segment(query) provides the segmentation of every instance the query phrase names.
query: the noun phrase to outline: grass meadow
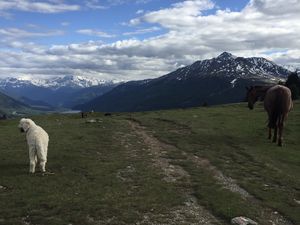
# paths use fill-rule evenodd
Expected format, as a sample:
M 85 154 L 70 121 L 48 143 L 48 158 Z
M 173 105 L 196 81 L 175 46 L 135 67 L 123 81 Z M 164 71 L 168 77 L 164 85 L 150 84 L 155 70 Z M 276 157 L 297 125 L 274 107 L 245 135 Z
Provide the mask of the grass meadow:
M 122 113 L 105 116 L 101 113 L 94 113 L 84 120 L 78 115 L 65 115 L 57 114 L 33 116 L 32 119 L 49 133 L 50 138 L 47 169 L 52 173 L 44 175 L 40 173 L 29 175 L 28 151 L 24 133 L 20 133 L 17 127 L 19 118 L 0 122 L 0 224 L 52 225 L 133 224 L 230 224 L 231 217 L 246 216 L 262 224 L 300 224 L 300 102 L 295 102 L 295 106 L 289 117 L 285 127 L 283 147 L 279 147 L 267 139 L 266 115 L 261 104 L 251 111 L 246 108 L 246 103 L 210 107 L 135 113 Z M 91 118 L 96 119 L 96 123 L 86 123 Z

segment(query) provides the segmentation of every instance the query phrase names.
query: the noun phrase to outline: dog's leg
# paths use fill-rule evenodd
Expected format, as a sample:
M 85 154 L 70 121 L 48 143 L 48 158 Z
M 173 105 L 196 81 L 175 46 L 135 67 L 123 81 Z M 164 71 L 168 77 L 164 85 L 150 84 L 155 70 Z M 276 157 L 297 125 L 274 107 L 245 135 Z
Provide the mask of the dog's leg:
M 29 172 L 31 173 L 35 173 L 35 165 L 36 167 L 35 161 L 30 161 L 30 167 Z
M 29 155 L 30 165 L 29 172 L 31 173 L 35 173 L 36 161 L 36 157 L 35 150 L 34 146 L 29 146 Z
M 45 165 L 46 167 L 46 161 L 41 161 L 40 164 L 40 168 L 43 173 L 46 172 Z
M 45 170 L 47 159 L 47 148 L 44 147 L 46 146 L 42 146 L 40 145 L 37 152 L 38 159 L 41 172 L 44 172 L 42 173 L 46 172 L 46 168 Z

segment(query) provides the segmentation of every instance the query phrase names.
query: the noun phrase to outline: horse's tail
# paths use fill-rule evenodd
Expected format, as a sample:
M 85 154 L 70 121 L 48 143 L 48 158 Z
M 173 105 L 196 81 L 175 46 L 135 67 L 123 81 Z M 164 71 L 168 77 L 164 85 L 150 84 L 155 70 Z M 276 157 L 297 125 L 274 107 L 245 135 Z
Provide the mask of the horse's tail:
M 285 119 L 285 112 L 284 107 L 285 109 L 285 103 L 286 105 L 284 98 L 280 97 L 276 97 L 278 98 L 275 98 L 274 106 L 272 110 L 272 112 L 269 118 L 269 120 L 268 127 L 273 129 L 278 126 L 278 125 L 283 123 Z
M 278 107 L 276 105 L 273 110 L 273 111 L 269 117 L 268 126 L 268 127 L 273 129 L 277 126 L 278 122 L 277 124 L 279 117 L 280 119 L 280 114 L 276 108 Z

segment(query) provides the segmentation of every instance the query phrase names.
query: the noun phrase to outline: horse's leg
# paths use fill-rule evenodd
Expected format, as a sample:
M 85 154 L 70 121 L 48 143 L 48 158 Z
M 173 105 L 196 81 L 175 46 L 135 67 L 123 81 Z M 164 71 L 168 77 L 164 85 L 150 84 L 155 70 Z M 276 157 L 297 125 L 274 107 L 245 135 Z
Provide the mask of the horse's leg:
M 278 142 L 278 146 L 282 146 L 282 134 L 283 128 L 279 128 L 279 135 Z
M 274 130 L 273 142 L 276 143 L 277 141 L 277 133 L 278 127 L 276 124 Z
M 279 133 L 278 142 L 278 146 L 282 146 L 282 142 L 283 138 L 282 136 L 283 132 L 284 123 L 282 120 L 279 124 Z
M 269 132 L 268 139 L 271 140 L 272 134 L 272 127 L 270 123 L 271 117 L 271 115 L 269 111 L 268 112 L 268 130 Z
M 272 136 L 272 130 L 269 126 L 268 129 L 269 134 L 268 139 L 270 140 Z

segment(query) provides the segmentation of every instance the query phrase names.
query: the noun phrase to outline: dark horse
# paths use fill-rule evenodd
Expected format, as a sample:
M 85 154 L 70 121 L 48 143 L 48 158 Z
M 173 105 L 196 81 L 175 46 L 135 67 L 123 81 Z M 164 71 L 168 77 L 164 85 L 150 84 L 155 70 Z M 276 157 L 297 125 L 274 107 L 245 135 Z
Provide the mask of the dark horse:
M 288 112 L 292 109 L 293 105 L 291 97 L 291 93 L 290 89 L 284 86 L 280 85 L 276 85 L 274 86 L 252 86 L 249 88 L 247 88 L 247 95 L 248 107 L 252 110 L 256 101 L 260 99 L 264 101 L 264 107 L 268 114 L 268 122 L 269 134 L 268 138 L 271 139 L 272 133 L 271 129 L 275 129 L 274 130 L 273 142 L 277 142 L 277 131 L 278 133 L 278 146 L 282 146 L 282 135 L 283 131 L 284 123 L 288 116 Z

